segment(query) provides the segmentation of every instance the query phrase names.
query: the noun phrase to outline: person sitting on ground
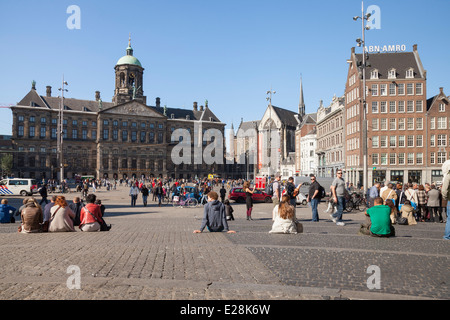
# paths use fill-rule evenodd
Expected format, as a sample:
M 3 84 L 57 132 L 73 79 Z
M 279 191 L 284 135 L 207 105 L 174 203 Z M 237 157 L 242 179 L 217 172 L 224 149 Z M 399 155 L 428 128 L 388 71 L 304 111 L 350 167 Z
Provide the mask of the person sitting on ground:
M 386 199 L 385 202 L 386 205 L 390 207 L 391 211 L 390 218 L 392 224 L 394 224 L 397 222 L 398 212 L 397 208 L 393 200 L 391 199 Z
M 392 225 L 390 217 L 391 213 L 391 210 L 389 206 L 383 205 L 383 198 L 377 196 L 374 200 L 374 206 L 368 209 L 366 213 L 367 220 L 366 224 L 361 224 L 359 234 L 375 236 L 376 237 L 388 237 L 395 236 L 395 230 Z
M 75 214 L 69 206 L 64 196 L 58 196 L 53 207 L 50 209 L 51 215 L 48 228 L 48 232 L 73 232 L 75 231 L 73 223 L 74 217 L 75 219 Z
M 411 205 L 411 203 L 409 200 L 405 200 L 405 201 L 401 208 L 400 212 L 400 216 L 407 219 L 407 224 L 410 225 L 416 225 L 417 223 L 417 222 L 414 216 L 414 209 Z
M 74 196 L 73 202 L 68 205 L 75 214 L 75 217 L 73 223 L 74 226 L 79 226 L 80 222 L 80 216 L 82 205 L 82 203 L 80 197 L 76 196 L 75 198 Z
M 269 233 L 296 234 L 297 234 L 296 218 L 295 213 L 294 207 L 290 203 L 290 196 L 286 194 L 282 196 L 280 204 L 276 206 L 273 210 L 273 223 L 272 228 Z
M 229 200 L 227 198 L 224 202 L 226 215 L 227 221 L 231 220 L 235 220 L 233 214 L 234 210 L 231 205 Z
M 218 194 L 211 190 L 208 194 L 208 202 L 204 208 L 204 215 L 201 226 L 199 230 L 194 230 L 194 233 L 202 233 L 205 227 L 211 232 L 220 232 L 225 231 L 228 233 L 235 233 L 235 231 L 229 229 L 226 217 L 225 208 L 224 204 L 218 200 Z
M 79 228 L 85 232 L 91 232 L 100 231 L 101 226 L 99 222 L 102 222 L 101 210 L 100 206 L 95 204 L 96 198 L 95 194 L 89 194 L 86 198 L 86 205 L 81 209 L 80 218 L 80 224 Z
M 17 209 L 13 207 L 9 205 L 8 206 L 8 201 L 7 199 L 3 199 L 1 200 L 0 211 L 0 223 L 15 223 L 14 213 L 16 210 Z M 11 210 L 11 214 L 10 212 Z
M 22 233 L 36 233 L 41 231 L 41 225 L 43 222 L 43 214 L 41 206 L 38 204 L 34 198 L 29 198 L 26 203 L 26 207 L 22 210 L 21 217 L 22 223 L 18 231 Z

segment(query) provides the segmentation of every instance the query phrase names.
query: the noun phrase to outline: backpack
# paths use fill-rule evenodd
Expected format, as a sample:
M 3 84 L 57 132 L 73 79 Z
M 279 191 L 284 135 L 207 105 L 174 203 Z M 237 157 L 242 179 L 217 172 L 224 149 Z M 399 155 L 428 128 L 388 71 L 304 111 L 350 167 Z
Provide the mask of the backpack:
M 271 183 L 267 185 L 266 188 L 265 193 L 268 195 L 273 196 L 273 183 Z
M 319 192 L 318 194 L 320 199 L 325 198 L 326 194 L 326 192 L 323 186 L 321 185 L 319 185 Z

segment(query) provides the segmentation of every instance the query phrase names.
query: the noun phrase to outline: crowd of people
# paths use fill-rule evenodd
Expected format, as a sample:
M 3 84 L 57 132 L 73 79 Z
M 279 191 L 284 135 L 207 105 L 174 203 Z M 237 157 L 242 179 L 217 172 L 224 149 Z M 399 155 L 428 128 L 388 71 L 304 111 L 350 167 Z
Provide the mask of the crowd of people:
M 366 222 L 361 224 L 358 234 L 385 237 L 395 236 L 395 225 L 415 225 L 422 222 L 446 223 L 444 239 L 450 239 L 450 224 L 448 218 L 450 203 L 450 160 L 443 164 L 444 179 L 442 185 L 410 183 L 403 185 L 396 183 L 376 183 L 364 193 L 367 206 Z M 42 199 L 39 204 L 34 198 L 26 198 L 19 209 L 9 206 L 7 199 L 3 199 L 0 208 L 0 223 L 14 222 L 14 216 L 21 215 L 20 232 L 26 233 L 35 232 L 52 232 L 75 231 L 76 225 L 84 232 L 109 230 L 110 226 L 106 225 L 103 219 L 105 208 L 94 194 L 98 186 L 96 182 L 93 188 L 94 193 L 86 194 L 93 181 L 83 181 L 82 197 L 75 196 L 72 203 L 68 204 L 64 196 L 52 196 L 49 203 L 45 192 L 41 193 Z M 114 190 L 118 184 L 130 187 L 131 206 L 136 206 L 138 196 L 142 195 L 143 206 L 147 206 L 149 196 L 153 194 L 153 200 L 161 206 L 162 198 L 185 194 L 188 185 L 205 206 L 201 228 L 194 233 L 201 233 L 206 227 L 210 232 L 223 231 L 230 231 L 227 222 L 234 219 L 233 208 L 226 196 L 227 191 L 241 184 L 246 196 L 246 220 L 252 220 L 253 201 L 252 196 L 256 189 L 249 181 L 209 179 L 189 181 L 185 180 L 154 178 L 156 179 L 124 179 L 108 185 Z M 270 233 L 298 233 L 303 228 L 296 216 L 296 200 L 301 184 L 295 187 L 293 176 L 285 183 L 281 183 L 281 177 L 278 173 L 270 184 L 270 192 L 273 204 L 272 218 L 273 224 Z M 346 200 L 354 189 L 343 180 L 343 170 L 338 170 L 330 188 L 327 213 L 337 226 L 344 226 L 343 217 Z M 326 193 L 315 176 L 311 175 L 307 200 L 312 211 L 312 222 L 319 221 L 318 205 Z M 213 190 L 214 186 L 220 188 L 219 194 Z M 99 183 L 106 185 L 104 181 Z
M 78 196 L 74 197 L 72 202 L 68 203 L 64 195 L 53 195 L 49 203 L 43 206 L 33 197 L 24 198 L 22 205 L 17 209 L 9 205 L 7 199 L 3 199 L 0 209 L 1 223 L 15 223 L 14 216 L 20 216 L 21 222 L 18 228 L 18 232 L 23 233 L 56 232 L 74 232 L 76 227 L 85 232 L 102 231 L 108 231 L 112 225 L 107 225 L 104 219 L 105 207 L 95 194 L 89 194 L 86 198 L 86 203 Z

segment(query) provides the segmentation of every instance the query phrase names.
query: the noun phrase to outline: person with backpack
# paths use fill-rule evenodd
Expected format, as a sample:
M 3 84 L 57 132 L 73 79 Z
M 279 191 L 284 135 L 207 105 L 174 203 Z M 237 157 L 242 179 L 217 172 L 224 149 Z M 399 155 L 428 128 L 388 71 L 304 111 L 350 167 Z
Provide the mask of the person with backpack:
M 312 220 L 313 222 L 317 222 L 319 221 L 318 208 L 322 194 L 321 195 L 320 185 L 317 181 L 315 176 L 313 175 L 312 174 L 310 178 L 311 182 L 308 194 L 307 201 L 310 202 L 312 210 Z

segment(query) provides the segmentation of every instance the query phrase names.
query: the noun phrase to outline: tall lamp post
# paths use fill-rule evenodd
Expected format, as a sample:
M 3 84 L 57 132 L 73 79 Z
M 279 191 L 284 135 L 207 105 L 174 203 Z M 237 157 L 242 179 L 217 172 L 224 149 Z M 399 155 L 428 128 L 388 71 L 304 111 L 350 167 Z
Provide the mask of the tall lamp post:
M 61 186 L 64 179 L 64 162 L 63 149 L 64 127 L 63 121 L 64 99 L 64 92 L 68 92 L 68 90 L 64 88 L 69 84 L 64 80 L 64 76 L 63 74 L 62 87 L 58 89 L 61 93 L 61 100 L 59 112 L 58 131 L 58 137 L 57 145 L 59 157 L 60 175 L 60 180 Z
M 362 61 L 361 65 L 363 77 L 363 97 L 362 101 L 363 109 L 363 124 L 362 128 L 363 134 L 363 139 L 362 143 L 363 147 L 363 182 L 364 190 L 368 189 L 368 140 L 367 108 L 366 99 L 366 71 L 367 63 L 366 65 L 365 38 L 365 30 L 369 30 L 370 26 L 366 26 L 365 22 L 368 21 L 371 15 L 370 13 L 364 14 L 364 1 L 362 1 L 362 15 L 353 17 L 353 20 L 358 21 L 356 20 L 361 19 L 362 23 L 362 41 L 359 37 L 356 41 L 358 46 L 363 48 Z
M 273 91 L 271 87 L 271 90 L 266 93 L 269 96 L 265 99 L 270 102 L 269 103 L 270 108 L 269 111 L 270 116 L 269 123 L 269 142 L 268 146 L 269 152 L 269 161 L 270 165 L 268 165 L 268 176 L 270 179 L 270 166 L 274 164 L 271 163 L 272 156 L 272 152 L 271 147 L 272 149 L 271 140 L 271 129 L 272 117 L 271 119 L 272 113 L 271 114 L 272 108 L 272 95 L 277 93 L 275 92 L 277 91 Z

